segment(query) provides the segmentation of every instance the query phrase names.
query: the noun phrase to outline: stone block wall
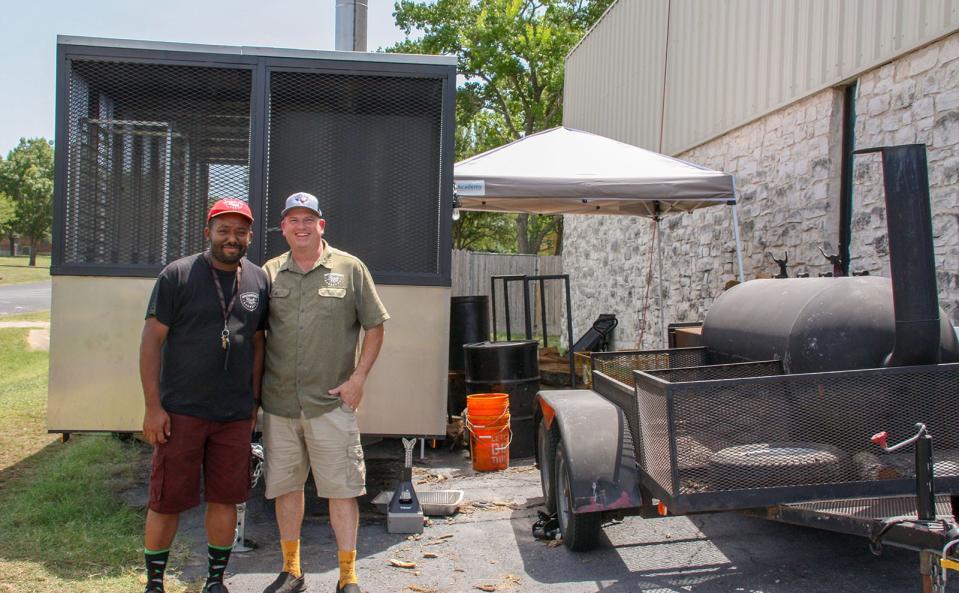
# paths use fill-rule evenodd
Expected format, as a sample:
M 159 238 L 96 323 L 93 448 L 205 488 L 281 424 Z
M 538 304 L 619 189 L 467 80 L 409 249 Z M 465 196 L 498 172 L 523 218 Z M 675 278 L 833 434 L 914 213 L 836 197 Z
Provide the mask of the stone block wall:
M 790 276 L 802 271 L 814 276 L 833 269 L 818 250 L 837 251 L 841 162 L 842 90 L 828 88 L 677 156 L 682 159 L 733 174 L 736 178 L 745 278 L 770 277 L 779 271 L 769 254 L 781 258 L 788 252 Z M 941 302 L 954 322 L 959 322 L 959 125 L 959 33 L 862 75 L 857 102 L 857 147 L 920 142 L 929 144 L 929 165 Z M 569 216 L 565 220 L 564 270 L 571 275 L 574 334 L 581 335 L 599 313 L 616 313 L 620 323 L 613 337 L 617 349 L 662 347 L 666 342 L 659 323 L 659 303 L 653 222 L 646 219 L 612 216 Z M 730 208 L 718 206 L 686 214 L 666 215 L 661 222 L 666 323 L 702 320 L 712 301 L 722 292 L 727 282 L 736 278 L 734 238 Z M 878 156 L 859 156 L 855 168 L 853 268 L 888 274 L 881 172 Z
M 933 222 L 933 234 L 941 306 L 955 324 L 959 324 L 959 35 L 954 35 L 860 76 L 857 104 L 856 148 L 916 143 L 926 143 Z M 881 159 L 877 154 L 857 156 L 854 170 L 852 264 L 855 269 L 869 270 L 871 274 L 888 275 L 889 269 Z

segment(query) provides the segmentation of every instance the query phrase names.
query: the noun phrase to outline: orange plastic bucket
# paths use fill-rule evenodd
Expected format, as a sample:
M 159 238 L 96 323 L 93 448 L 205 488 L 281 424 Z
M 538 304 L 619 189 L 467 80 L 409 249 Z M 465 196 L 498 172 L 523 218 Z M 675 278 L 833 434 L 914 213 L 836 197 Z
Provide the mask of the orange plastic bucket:
M 474 416 L 498 416 L 509 410 L 509 395 L 505 393 L 482 393 L 467 395 L 467 406 L 468 414 Z
M 473 468 L 477 471 L 494 471 L 506 469 L 509 465 L 509 447 L 512 436 L 509 420 L 509 412 L 505 411 L 496 416 L 470 414 L 467 408 L 466 426 L 470 433 L 470 448 Z

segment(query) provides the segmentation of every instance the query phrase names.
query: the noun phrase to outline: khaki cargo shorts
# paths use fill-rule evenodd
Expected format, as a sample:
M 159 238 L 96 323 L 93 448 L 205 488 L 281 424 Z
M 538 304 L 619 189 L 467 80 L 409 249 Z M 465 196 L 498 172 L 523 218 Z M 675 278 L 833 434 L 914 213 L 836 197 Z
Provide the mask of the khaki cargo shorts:
M 302 491 L 310 469 L 312 470 L 318 496 L 324 498 L 354 498 L 365 494 L 365 466 L 359 431 L 355 413 L 341 406 L 316 418 L 290 418 L 264 413 L 263 439 L 265 452 L 265 473 L 266 499 L 272 499 L 289 492 Z

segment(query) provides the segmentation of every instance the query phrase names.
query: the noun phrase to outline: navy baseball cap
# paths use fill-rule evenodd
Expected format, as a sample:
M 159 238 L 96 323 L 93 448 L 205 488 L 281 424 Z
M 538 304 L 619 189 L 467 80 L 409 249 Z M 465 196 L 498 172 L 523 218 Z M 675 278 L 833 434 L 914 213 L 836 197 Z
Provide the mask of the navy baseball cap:
M 281 214 L 281 217 L 285 217 L 288 212 L 295 208 L 304 208 L 313 211 L 318 217 L 322 218 L 322 213 L 319 207 L 317 198 L 311 194 L 304 192 L 298 192 L 289 196 L 286 200 L 284 209 Z

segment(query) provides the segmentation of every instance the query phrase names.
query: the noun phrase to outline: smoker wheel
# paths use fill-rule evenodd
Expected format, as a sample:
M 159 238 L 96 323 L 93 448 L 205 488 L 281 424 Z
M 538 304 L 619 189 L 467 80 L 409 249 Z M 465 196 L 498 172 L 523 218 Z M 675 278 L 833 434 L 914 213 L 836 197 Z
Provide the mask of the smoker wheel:
M 560 530 L 565 546 L 572 551 L 583 552 L 594 549 L 597 545 L 602 525 L 602 512 L 573 513 L 572 477 L 564 444 L 561 439 L 557 445 L 554 464 L 555 501 Z
M 538 425 L 537 434 L 537 451 L 541 482 L 544 499 L 544 505 L 548 514 L 556 513 L 554 481 L 555 479 L 554 462 L 557 444 L 560 438 L 557 427 L 547 428 L 545 419 L 541 419 Z
M 846 454 L 836 447 L 826 444 L 806 442 L 773 442 L 760 443 L 731 447 L 718 451 L 710 457 L 709 470 L 713 490 L 725 490 L 827 483 L 841 481 Z

